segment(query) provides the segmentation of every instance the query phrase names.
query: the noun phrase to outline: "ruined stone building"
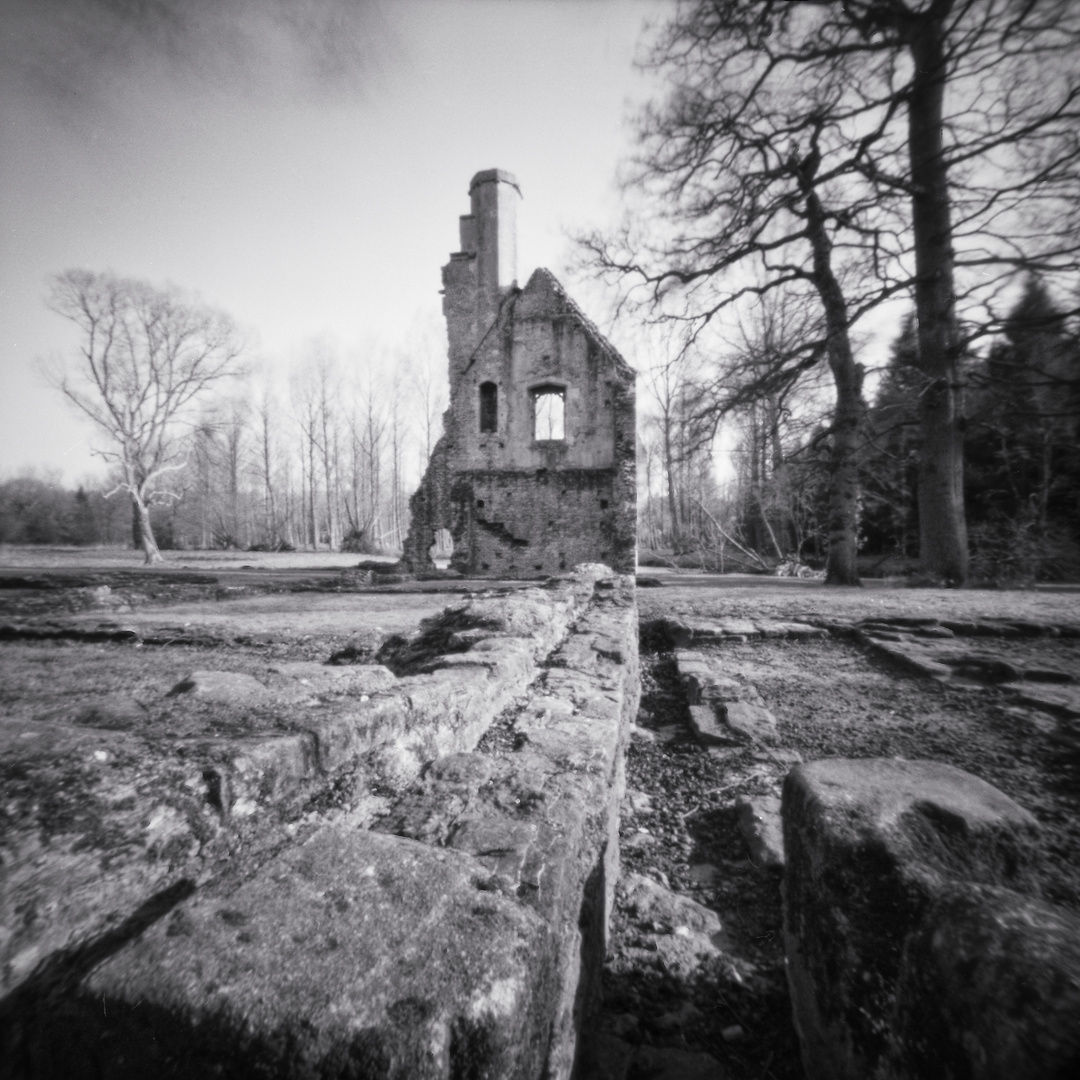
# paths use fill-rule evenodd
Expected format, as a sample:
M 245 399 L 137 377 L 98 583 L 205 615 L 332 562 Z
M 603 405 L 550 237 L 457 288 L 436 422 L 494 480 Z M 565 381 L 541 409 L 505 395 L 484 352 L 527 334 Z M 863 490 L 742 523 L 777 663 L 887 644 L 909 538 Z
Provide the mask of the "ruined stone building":
M 433 555 L 469 576 L 524 578 L 558 573 L 584 562 L 602 562 L 621 572 L 634 572 L 636 556 L 635 373 L 546 269 L 537 269 L 521 289 L 516 278 L 516 211 L 521 191 L 510 172 L 494 169 L 475 174 L 470 187 L 472 213 L 460 219 L 460 249 L 443 269 L 443 306 L 449 338 L 450 405 L 444 416 L 444 433 L 434 450 L 421 486 L 411 500 L 412 522 L 403 561 L 413 572 L 433 567 Z

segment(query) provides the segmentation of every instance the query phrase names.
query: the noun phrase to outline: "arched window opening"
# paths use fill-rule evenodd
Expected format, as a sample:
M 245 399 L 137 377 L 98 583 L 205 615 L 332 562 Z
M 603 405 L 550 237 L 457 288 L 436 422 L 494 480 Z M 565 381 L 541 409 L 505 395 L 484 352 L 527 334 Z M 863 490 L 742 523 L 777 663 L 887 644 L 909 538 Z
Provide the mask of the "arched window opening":
M 479 385 L 480 405 L 480 433 L 496 433 L 498 420 L 498 393 L 496 384 L 489 381 Z
M 429 549 L 429 556 L 437 569 L 444 570 L 449 567 L 454 548 L 453 538 L 451 532 L 444 528 L 433 530 L 433 543 Z
M 534 418 L 534 438 L 538 441 L 564 441 L 565 388 L 556 386 L 543 386 L 533 390 Z

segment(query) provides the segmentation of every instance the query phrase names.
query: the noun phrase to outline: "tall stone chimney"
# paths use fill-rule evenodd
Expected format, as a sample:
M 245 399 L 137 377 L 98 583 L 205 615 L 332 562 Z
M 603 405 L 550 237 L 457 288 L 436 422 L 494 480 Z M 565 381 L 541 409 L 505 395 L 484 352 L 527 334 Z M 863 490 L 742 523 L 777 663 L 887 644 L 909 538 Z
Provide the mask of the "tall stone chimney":
M 521 197 L 519 186 L 514 175 L 500 168 L 477 172 L 470 184 L 472 222 L 462 219 L 462 240 L 470 239 L 474 242 L 477 259 L 477 288 L 479 304 L 497 306 L 504 291 L 516 284 L 517 271 L 516 222 L 517 204 Z

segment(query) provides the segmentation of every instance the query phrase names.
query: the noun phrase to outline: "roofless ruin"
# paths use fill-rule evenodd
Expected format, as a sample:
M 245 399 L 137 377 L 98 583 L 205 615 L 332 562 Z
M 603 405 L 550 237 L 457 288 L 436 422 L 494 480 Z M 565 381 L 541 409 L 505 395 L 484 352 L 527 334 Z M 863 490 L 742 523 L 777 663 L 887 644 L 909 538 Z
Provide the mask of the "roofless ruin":
M 636 556 L 635 373 L 545 268 L 535 270 L 523 289 L 517 285 L 516 212 L 521 193 L 513 174 L 493 168 L 476 174 L 470 184 L 471 213 L 460 218 L 460 249 L 443 268 L 443 305 L 449 340 L 450 405 L 444 416 L 444 435 L 437 443 L 420 487 L 411 500 L 412 523 L 403 560 L 413 572 L 434 568 L 436 557 L 470 577 L 529 578 L 570 570 L 578 563 L 602 562 L 619 572 L 634 572 Z

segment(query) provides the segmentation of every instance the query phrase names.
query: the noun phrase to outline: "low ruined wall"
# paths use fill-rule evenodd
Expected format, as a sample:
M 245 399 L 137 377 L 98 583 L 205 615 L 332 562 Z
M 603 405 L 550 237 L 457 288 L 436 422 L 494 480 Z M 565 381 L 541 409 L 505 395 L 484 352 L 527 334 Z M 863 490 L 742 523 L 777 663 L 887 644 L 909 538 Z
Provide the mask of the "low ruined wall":
M 399 677 L 297 733 L 235 743 L 184 765 L 216 806 L 222 832 L 205 849 L 151 874 L 146 852 L 119 849 L 99 861 L 103 904 L 63 905 L 40 888 L 62 889 L 62 865 L 49 866 L 48 852 L 6 888 L 5 905 L 52 902 L 62 927 L 25 928 L 12 953 L 38 962 L 8 970 L 9 990 L 0 1009 L 0 1055 L 6 1075 L 44 1077 L 346 1076 L 367 1077 L 569 1077 L 578 1030 L 597 996 L 617 860 L 618 801 L 624 785 L 623 748 L 638 699 L 637 631 L 632 579 L 587 566 L 552 587 L 472 600 L 386 647 L 381 658 Z M 275 818 L 271 807 L 307 807 Z M 346 802 L 331 799 L 348 778 Z M 222 854 L 232 844 L 235 866 Z
M 922 1080 L 958 1077 L 991 1080 L 1077 1075 L 1080 1063 L 1080 919 L 1037 900 L 1034 867 L 1039 855 L 1039 827 L 1033 816 L 989 784 L 948 765 L 925 761 L 836 759 L 796 766 L 785 780 L 782 805 L 785 850 L 784 929 L 793 1011 L 809 1080 Z
M 633 529 L 627 533 L 622 515 L 625 507 L 618 497 L 619 472 L 616 468 L 598 469 L 554 468 L 537 472 L 505 470 L 475 470 L 459 474 L 455 494 L 460 506 L 456 519 L 469 524 L 468 545 L 455 558 L 455 565 L 467 575 L 525 578 L 547 573 L 558 573 L 592 557 L 623 572 L 634 572 Z

